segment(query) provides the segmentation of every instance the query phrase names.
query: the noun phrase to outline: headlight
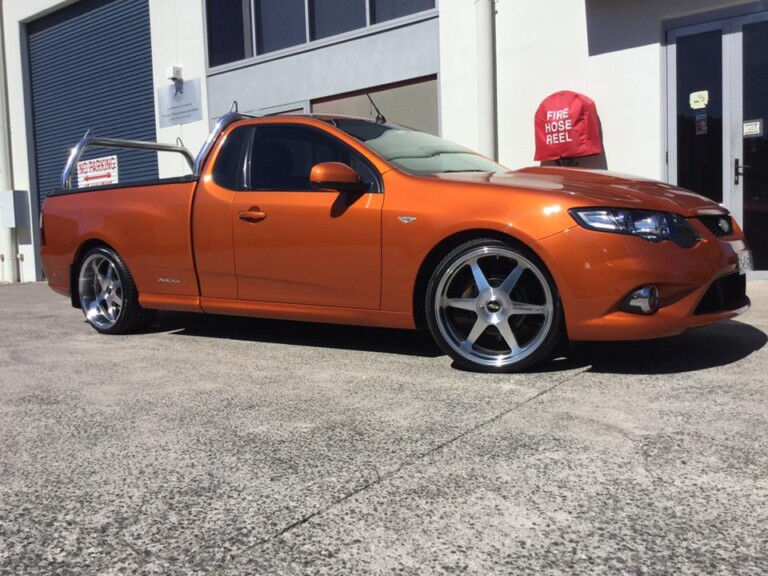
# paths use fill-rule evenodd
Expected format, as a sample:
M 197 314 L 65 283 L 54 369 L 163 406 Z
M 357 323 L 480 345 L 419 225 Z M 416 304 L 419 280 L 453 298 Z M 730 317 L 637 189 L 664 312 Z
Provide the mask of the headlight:
M 700 238 L 698 234 L 683 217 L 673 213 L 611 208 L 578 208 L 568 210 L 572 217 L 582 226 L 592 230 L 617 233 L 638 236 L 651 242 L 659 242 L 663 240 L 670 240 L 682 247 L 688 248 L 694 245 Z

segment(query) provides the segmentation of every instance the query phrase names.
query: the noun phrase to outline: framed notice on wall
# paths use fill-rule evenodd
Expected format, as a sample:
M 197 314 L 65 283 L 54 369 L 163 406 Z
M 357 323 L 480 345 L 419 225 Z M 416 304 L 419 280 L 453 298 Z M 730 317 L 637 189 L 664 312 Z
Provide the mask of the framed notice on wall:
M 157 99 L 159 110 L 159 127 L 163 128 L 198 121 L 203 119 L 199 78 L 185 81 L 177 81 L 168 86 L 157 88 Z

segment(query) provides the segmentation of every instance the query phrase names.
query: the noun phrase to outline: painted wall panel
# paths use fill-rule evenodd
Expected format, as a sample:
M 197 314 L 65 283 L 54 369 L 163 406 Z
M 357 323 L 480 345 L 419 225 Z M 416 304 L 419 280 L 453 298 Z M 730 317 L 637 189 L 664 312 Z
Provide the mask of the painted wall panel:
M 434 18 L 390 30 L 384 33 L 365 36 L 212 75 L 208 79 L 209 111 L 211 118 L 217 118 L 229 110 L 233 100 L 237 100 L 241 112 L 258 112 L 269 108 L 351 92 L 369 87 L 393 83 L 436 74 L 438 70 L 438 21 Z

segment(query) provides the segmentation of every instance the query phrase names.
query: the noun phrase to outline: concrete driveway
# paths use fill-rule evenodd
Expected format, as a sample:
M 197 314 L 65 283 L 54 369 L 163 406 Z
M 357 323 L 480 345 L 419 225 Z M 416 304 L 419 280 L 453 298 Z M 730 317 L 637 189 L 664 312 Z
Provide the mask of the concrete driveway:
M 768 282 L 749 285 L 754 309 L 738 320 L 657 342 L 583 345 L 571 356 L 519 375 L 480 375 L 454 370 L 425 335 L 406 332 L 176 314 L 162 314 L 148 333 L 122 337 L 99 336 L 67 302 L 43 285 L 0 285 L 0 574 L 531 574 L 767 574 L 768 565 Z

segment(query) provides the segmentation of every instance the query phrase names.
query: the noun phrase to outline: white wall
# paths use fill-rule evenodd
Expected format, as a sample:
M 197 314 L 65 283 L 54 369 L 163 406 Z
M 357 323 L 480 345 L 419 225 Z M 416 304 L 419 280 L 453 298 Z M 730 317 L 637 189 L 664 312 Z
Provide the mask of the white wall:
M 480 148 L 479 114 L 477 85 L 478 79 L 477 60 L 478 52 L 477 29 L 475 0 L 441 0 L 439 23 L 440 58 L 439 83 L 441 136 L 475 150 Z
M 550 94 L 562 90 L 571 90 L 585 94 L 595 101 L 602 124 L 606 164 L 609 169 L 658 178 L 662 177 L 662 145 L 663 123 L 661 102 L 662 92 L 662 52 L 659 42 L 651 44 L 590 56 L 586 16 L 586 3 L 567 0 L 549 0 L 546 4 L 538 2 L 501 2 L 498 6 L 497 23 L 498 35 L 497 42 L 500 161 L 514 168 L 534 163 L 534 114 L 541 101 Z
M 173 66 L 182 66 L 184 81 L 199 79 L 201 88 L 202 120 L 191 123 L 162 128 L 157 123 L 157 138 L 159 142 L 173 143 L 180 137 L 184 144 L 193 154 L 197 154 L 209 132 L 206 80 L 205 47 L 203 23 L 203 2 L 199 0 L 149 0 L 152 47 L 153 76 L 156 91 L 171 84 L 166 75 L 166 68 Z M 159 169 L 161 177 L 169 177 L 188 173 L 186 162 L 178 154 L 159 154 Z M 156 95 L 156 116 L 159 120 Z
M 552 0 L 534 2 L 527 0 L 496 0 L 497 107 L 499 152 L 499 162 L 513 168 L 534 164 L 534 113 L 541 101 L 551 93 L 562 90 L 581 92 L 595 100 L 603 129 L 605 157 L 592 160 L 593 165 L 654 178 L 665 178 L 665 56 L 662 42 L 665 20 L 723 7 L 751 3 L 747 1 L 689 0 Z M 441 69 L 440 76 L 442 135 L 447 138 L 477 149 L 477 127 L 473 125 L 477 103 L 476 76 L 474 66 L 476 45 L 473 0 L 441 0 L 440 8 Z
M 58 0 L 4 0 L 2 4 L 3 14 L 5 49 L 9 113 L 10 119 L 13 180 L 13 189 L 31 191 L 31 177 L 29 169 L 29 150 L 28 130 L 32 126 L 27 122 L 31 117 L 31 110 L 27 109 L 24 93 L 24 79 L 25 75 L 22 57 L 22 44 L 21 28 L 22 24 L 71 3 Z M 37 255 L 39 248 L 36 239 L 30 230 L 19 230 L 19 236 L 26 236 L 30 242 L 20 241 L 18 248 L 23 261 L 19 264 L 21 281 L 35 281 L 39 275 L 40 267 Z M 38 219 L 36 198 L 30 198 L 30 222 L 36 225 Z

